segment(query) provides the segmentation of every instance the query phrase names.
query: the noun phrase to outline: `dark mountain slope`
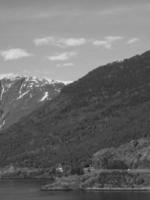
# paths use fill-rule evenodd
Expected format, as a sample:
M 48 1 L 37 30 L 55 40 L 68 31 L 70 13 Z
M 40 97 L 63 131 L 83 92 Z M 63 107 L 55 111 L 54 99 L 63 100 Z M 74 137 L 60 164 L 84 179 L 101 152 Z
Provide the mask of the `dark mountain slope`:
M 143 87 L 147 85 L 149 83 L 150 63 L 150 51 L 147 52 L 140 56 L 136 56 L 129 59 L 126 59 L 122 62 L 114 62 L 96 69 L 92 71 L 84 77 L 78 81 L 74 83 L 69 85 L 63 89 L 63 92 L 69 94 L 69 95 L 73 95 L 74 103 L 79 105 L 82 101 L 83 100 L 85 106 L 85 101 L 88 105 L 90 101 L 96 101 L 97 99 L 102 101 L 109 100 L 115 95 L 119 95 L 118 96 L 122 93 L 122 95 L 126 95 L 126 93 L 134 91 L 139 87 Z M 117 92 L 118 94 L 115 93 Z M 75 100 L 77 99 L 78 101 Z
M 1 133 L 0 138 L 0 161 L 1 165 L 6 165 L 10 163 L 15 163 L 19 165 L 32 166 L 49 166 L 58 162 L 67 163 L 77 166 L 80 164 L 88 163 L 93 153 L 105 147 L 116 146 L 136 138 L 146 137 L 150 136 L 150 52 L 146 52 L 140 56 L 136 56 L 132 58 L 124 60 L 123 62 L 115 62 L 98 68 L 94 70 L 81 79 L 63 88 L 62 93 L 53 100 L 44 104 L 41 108 L 34 112 L 30 115 Z

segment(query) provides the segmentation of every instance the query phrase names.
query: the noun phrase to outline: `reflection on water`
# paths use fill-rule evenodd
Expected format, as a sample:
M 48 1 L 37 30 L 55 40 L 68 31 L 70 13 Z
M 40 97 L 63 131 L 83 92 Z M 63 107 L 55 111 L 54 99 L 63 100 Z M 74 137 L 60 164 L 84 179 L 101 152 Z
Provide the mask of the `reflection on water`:
M 42 180 L 38 181 L 34 180 L 1 180 L 0 183 L 0 200 L 149 200 L 150 198 L 150 192 L 99 192 L 81 192 L 77 191 L 73 192 L 44 192 L 40 191 L 40 186 L 46 183 L 46 180 Z

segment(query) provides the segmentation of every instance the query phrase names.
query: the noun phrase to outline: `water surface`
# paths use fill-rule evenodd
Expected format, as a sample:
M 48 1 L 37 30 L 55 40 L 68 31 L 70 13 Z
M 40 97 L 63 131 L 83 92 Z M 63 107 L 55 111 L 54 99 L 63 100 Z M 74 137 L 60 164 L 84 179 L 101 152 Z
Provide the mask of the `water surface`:
M 44 180 L 37 181 L 35 180 L 1 180 L 0 183 L 0 200 L 150 200 L 150 192 L 120 192 L 122 191 L 117 192 L 113 191 L 114 192 L 76 192 L 44 192 L 40 191 L 40 189 L 41 185 L 46 183 L 48 181 Z

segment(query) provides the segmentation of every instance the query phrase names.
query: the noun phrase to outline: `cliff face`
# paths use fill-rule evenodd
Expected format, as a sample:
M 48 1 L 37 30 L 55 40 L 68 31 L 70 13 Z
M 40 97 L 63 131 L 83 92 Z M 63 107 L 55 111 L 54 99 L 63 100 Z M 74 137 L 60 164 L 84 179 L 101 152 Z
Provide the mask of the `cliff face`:
M 64 85 L 62 82 L 49 81 L 45 79 L 40 79 L 33 77 L 16 76 L 14 75 L 9 76 L 5 75 L 4 77 L 0 77 L 0 129 L 6 128 L 11 125 L 17 122 L 21 117 L 25 116 L 33 111 L 43 104 L 43 103 L 56 97 Z
M 79 80 L 63 88 L 60 94 L 50 102 L 47 102 L 38 109 L 9 128 L 1 132 L 0 139 L 0 161 L 1 165 L 6 165 L 10 163 L 16 163 L 25 166 L 50 166 L 59 163 L 72 165 L 72 167 L 83 166 L 90 162 L 92 155 L 101 149 L 111 147 L 117 147 L 134 139 L 149 137 L 150 133 L 150 78 L 150 51 L 143 54 L 120 62 L 115 62 L 95 69 Z

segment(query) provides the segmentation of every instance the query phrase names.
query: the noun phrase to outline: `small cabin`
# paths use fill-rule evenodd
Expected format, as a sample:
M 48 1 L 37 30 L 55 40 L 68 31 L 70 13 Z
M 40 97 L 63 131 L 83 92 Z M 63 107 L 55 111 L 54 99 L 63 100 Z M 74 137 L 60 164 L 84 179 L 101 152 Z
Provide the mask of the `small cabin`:
M 64 172 L 63 168 L 61 164 L 58 164 L 57 168 L 56 166 L 56 172 L 59 173 L 63 173 Z

